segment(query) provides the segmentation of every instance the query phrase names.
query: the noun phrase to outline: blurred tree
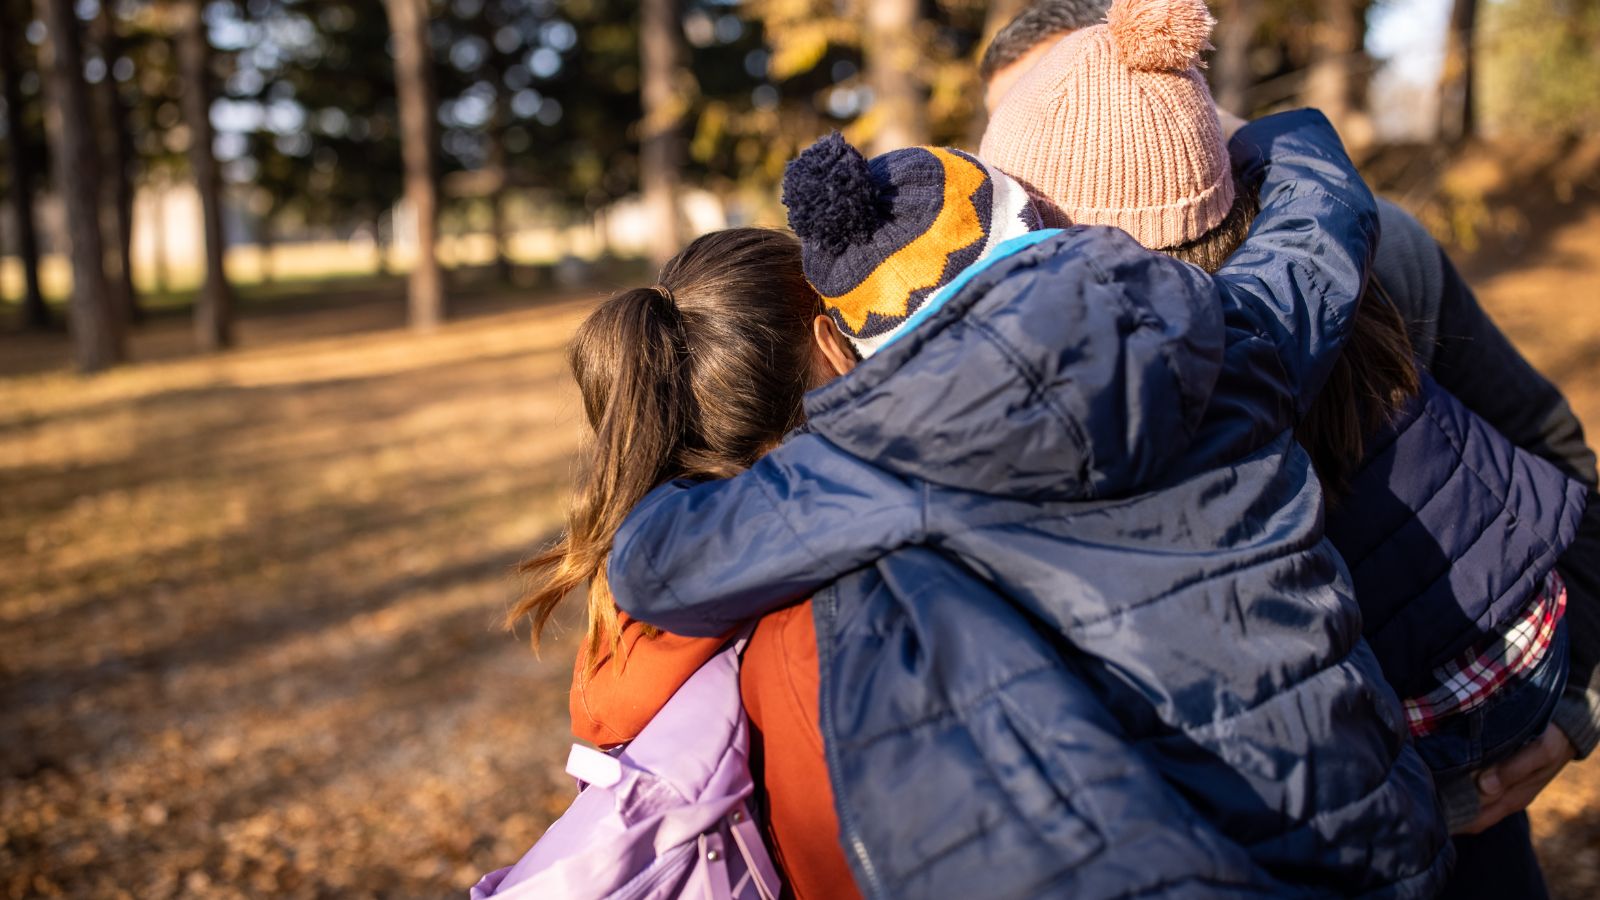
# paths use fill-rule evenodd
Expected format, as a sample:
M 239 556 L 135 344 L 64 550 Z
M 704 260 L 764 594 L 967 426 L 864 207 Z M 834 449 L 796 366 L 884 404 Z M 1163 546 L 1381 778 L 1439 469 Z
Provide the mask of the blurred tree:
M 917 0 L 871 0 L 865 3 L 863 39 L 868 84 L 873 94 L 873 105 L 868 114 L 871 122 L 868 146 L 873 155 L 893 149 L 926 144 L 930 139 L 926 95 L 918 78 L 918 68 L 923 59 L 919 38 L 922 32 L 920 6 Z
M 1261 18 L 1262 0 L 1221 0 L 1215 7 L 1215 15 L 1218 21 L 1215 34 L 1216 51 L 1209 74 L 1216 101 L 1221 108 L 1239 115 L 1249 115 L 1249 93 L 1255 82 L 1250 56 Z
M 484 127 L 485 148 L 486 198 L 493 249 L 493 268 L 497 281 L 509 284 L 514 274 L 508 244 L 506 213 L 506 201 L 510 185 L 507 161 L 506 131 L 510 124 L 510 102 L 506 82 L 506 71 L 511 64 L 507 47 L 512 42 L 501 37 L 495 27 L 495 18 L 487 8 L 482 15 L 476 17 L 478 35 L 488 49 L 484 53 L 483 73 L 486 81 L 493 89 L 487 120 Z
M 1505 0 L 1484 5 L 1477 52 L 1483 73 L 1478 82 L 1486 128 L 1522 139 L 1535 135 L 1600 135 L 1600 20 L 1600 0 Z
M 1444 142 L 1455 143 L 1471 138 L 1475 132 L 1475 93 L 1474 89 L 1476 28 L 1478 0 L 1454 0 L 1445 39 L 1445 50 L 1440 75 L 1438 136 Z
M 3 83 L 8 159 L 6 185 L 11 200 L 16 248 L 23 275 L 22 326 L 31 331 L 50 327 L 52 319 L 43 297 L 39 279 L 39 246 L 33 202 L 39 176 L 36 147 L 30 114 L 34 106 L 21 86 L 24 72 L 31 60 L 23 56 L 28 49 L 22 31 L 33 18 L 25 0 L 0 0 L 0 63 L 0 79 Z
M 94 93 L 103 169 L 101 220 L 106 226 L 108 285 L 114 303 L 120 307 L 122 317 L 130 323 L 141 321 L 143 316 L 132 277 L 132 220 L 136 159 L 129 125 L 127 108 L 119 82 L 131 77 L 132 62 L 123 55 L 123 44 L 112 0 L 100 0 L 97 12 L 88 29 L 92 53 L 86 68 L 96 74 Z
M 642 0 L 640 7 L 640 44 L 641 50 L 643 119 L 640 125 L 640 177 L 645 206 L 650 218 L 650 255 L 654 264 L 662 265 L 683 247 L 685 230 L 679 206 L 682 170 L 687 157 L 683 124 L 692 99 L 693 80 L 684 66 L 684 56 L 681 0 Z
M 972 142 L 977 135 L 973 123 L 982 102 L 973 59 L 982 51 L 985 22 L 990 8 L 983 0 L 945 0 L 911 4 L 912 24 L 892 42 L 912 49 L 912 77 L 894 79 L 912 101 L 907 115 L 892 113 L 873 82 L 874 63 L 907 59 L 903 54 L 877 52 L 881 42 L 869 35 L 869 16 L 906 15 L 904 0 L 899 10 L 878 10 L 876 2 L 839 3 L 834 0 L 752 0 L 738 6 L 758 44 L 747 56 L 746 66 L 765 77 L 743 91 L 756 103 L 707 87 L 694 145 L 696 159 L 707 158 L 721 172 L 753 187 L 769 190 L 781 176 L 784 164 L 806 145 L 828 131 L 838 129 L 864 150 L 886 146 L 894 139 L 877 134 L 884 124 L 902 133 L 898 140 L 955 144 Z M 697 58 L 696 72 L 704 86 L 712 83 Z M 734 153 L 713 149 L 731 144 Z
M 639 190 L 643 108 L 641 89 L 640 11 L 636 4 L 612 0 L 562 4 L 558 13 L 536 28 L 537 44 L 530 47 L 523 67 L 532 79 L 513 96 L 513 114 L 518 122 L 507 132 L 553 152 L 524 152 L 515 168 L 524 182 L 540 186 L 554 208 L 599 214 L 612 202 Z
M 384 0 L 394 40 L 394 62 L 405 178 L 405 199 L 418 255 L 408 280 L 409 316 L 413 329 L 431 330 L 443 321 L 446 313 L 442 271 L 437 258 L 438 196 L 438 172 L 434 121 L 436 113 L 432 83 L 432 61 L 426 0 Z
M 124 202 L 130 211 L 141 184 L 156 190 L 147 196 L 146 207 L 157 221 L 165 221 L 165 206 L 162 201 L 167 186 L 187 177 L 188 164 L 184 158 L 181 100 L 182 81 L 173 51 L 173 27 L 167 0 L 121 0 L 114 5 L 118 52 L 109 64 L 109 75 L 124 87 L 117 93 L 122 104 L 123 124 L 119 134 L 128 141 L 123 159 L 128 166 Z M 170 285 L 166 263 L 166 227 L 152 227 L 147 235 L 154 250 L 149 280 L 157 293 L 165 293 Z M 106 227 L 107 235 L 115 234 L 113 227 Z
M 225 241 L 223 226 L 222 183 L 214 148 L 214 138 L 211 120 L 211 48 L 205 21 L 205 0 L 185 0 L 173 8 L 177 27 L 177 55 L 184 82 L 182 105 L 184 123 L 188 132 L 188 156 L 192 178 L 200 199 L 202 219 L 200 232 L 204 246 L 205 277 L 195 303 L 194 322 L 198 347 L 212 352 L 231 345 L 234 298 L 224 267 Z
M 73 279 L 69 316 L 76 364 L 85 374 L 99 371 L 123 361 L 126 356 L 126 329 L 110 299 L 105 272 L 105 259 L 99 211 L 99 164 L 93 140 L 88 89 L 84 80 L 80 25 L 71 0 L 39 0 L 39 12 L 47 30 L 45 75 L 50 102 L 49 133 L 54 155 L 57 187 L 66 205 Z
M 982 35 L 976 46 L 972 55 L 974 64 L 979 61 L 995 35 L 1025 9 L 1030 6 L 1029 0 L 988 0 L 986 7 Z M 980 103 L 972 116 L 972 124 L 967 135 L 967 144 L 974 147 L 978 145 L 987 126 L 988 119 L 986 109 Z
M 1323 111 L 1340 132 L 1346 143 L 1359 146 L 1370 142 L 1373 136 L 1366 98 L 1372 64 L 1365 50 L 1366 20 L 1372 0 L 1320 0 L 1320 12 L 1311 30 L 1311 53 L 1303 96 L 1304 103 Z
M 242 151 L 231 165 L 231 180 L 247 190 L 258 236 L 271 239 L 279 226 L 341 230 L 357 223 L 372 231 L 380 270 L 387 268 L 383 219 L 403 194 L 403 173 L 394 83 L 395 67 L 388 50 L 391 36 L 382 0 L 331 0 L 315 3 L 258 0 L 248 6 L 242 24 L 246 35 L 233 73 L 226 83 L 226 101 L 261 112 L 242 136 Z

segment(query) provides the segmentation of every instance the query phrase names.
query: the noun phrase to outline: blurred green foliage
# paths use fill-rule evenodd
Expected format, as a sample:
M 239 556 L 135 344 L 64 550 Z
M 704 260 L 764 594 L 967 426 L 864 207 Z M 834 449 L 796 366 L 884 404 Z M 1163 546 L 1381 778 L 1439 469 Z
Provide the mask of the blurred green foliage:
M 1485 4 L 1484 24 L 1480 34 L 1482 108 L 1490 128 L 1498 135 L 1512 136 L 1533 134 L 1600 133 L 1600 0 L 1499 0 Z

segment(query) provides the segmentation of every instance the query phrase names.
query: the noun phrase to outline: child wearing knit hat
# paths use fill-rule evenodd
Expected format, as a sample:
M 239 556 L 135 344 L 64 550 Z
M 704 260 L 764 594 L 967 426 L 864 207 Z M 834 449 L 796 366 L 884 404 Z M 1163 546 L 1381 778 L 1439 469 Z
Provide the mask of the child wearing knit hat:
M 1570 544 L 1583 503 L 1577 486 L 1543 461 L 1519 449 L 1415 367 L 1404 323 L 1379 290 L 1353 311 L 1352 335 L 1333 379 L 1298 432 L 1335 499 L 1326 528 L 1352 569 L 1367 630 L 1387 679 L 1402 697 L 1410 732 L 1433 774 L 1449 825 L 1462 827 L 1479 812 L 1475 775 L 1546 731 L 1570 669 L 1563 623 L 1567 591 L 1554 567 L 1558 553 Z M 1047 222 L 1115 225 L 1141 242 L 1215 271 L 1233 253 L 1251 226 L 1255 198 L 1236 189 L 1216 110 L 1197 65 L 1214 23 L 1201 0 L 1115 0 L 1104 24 L 1077 31 L 1060 40 L 1000 103 L 981 144 L 984 156 L 1028 186 Z M 1528 550 L 1474 553 L 1473 546 L 1505 542 Z M 1326 427 L 1331 415 L 1360 422 L 1355 429 Z M 1519 510 L 1488 521 L 1478 509 Z M 1445 488 L 1445 471 L 1473 473 Z M 1453 422 L 1448 438 L 1431 423 Z M 1420 496 L 1413 485 L 1435 485 Z
M 1198 239 L 1222 223 L 1235 203 L 1235 185 L 1223 132 L 1211 94 L 1198 68 L 1215 22 L 1202 0 L 1115 0 L 1104 24 L 1076 31 L 1063 38 L 1009 92 L 992 115 L 979 154 L 1028 188 L 1048 225 L 1093 224 L 1121 227 L 1147 248 L 1173 248 Z
M 926 315 L 929 299 L 962 272 L 1012 240 L 1038 230 L 1042 223 L 1024 191 L 1014 180 L 964 151 L 938 147 L 919 147 L 888 152 L 869 162 L 836 131 L 801 153 L 786 169 L 782 193 L 791 227 L 802 240 L 805 275 L 823 299 L 830 318 L 860 356 L 869 356 Z

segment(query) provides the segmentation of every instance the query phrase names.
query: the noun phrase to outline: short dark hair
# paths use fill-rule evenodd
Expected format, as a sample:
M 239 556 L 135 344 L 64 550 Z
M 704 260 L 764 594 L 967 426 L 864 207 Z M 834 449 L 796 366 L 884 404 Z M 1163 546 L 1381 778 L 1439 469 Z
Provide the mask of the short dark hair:
M 1039 0 L 1032 3 L 996 33 L 983 56 L 980 65 L 980 77 L 987 83 L 997 71 L 1010 66 L 1040 43 L 1103 22 L 1111 0 Z

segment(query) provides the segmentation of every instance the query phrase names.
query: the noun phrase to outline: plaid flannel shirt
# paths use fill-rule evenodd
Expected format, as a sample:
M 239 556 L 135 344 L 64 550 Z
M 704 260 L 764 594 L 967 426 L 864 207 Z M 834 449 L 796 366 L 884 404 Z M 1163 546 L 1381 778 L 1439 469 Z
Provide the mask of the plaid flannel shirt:
M 1558 574 L 1552 570 L 1523 615 L 1485 646 L 1472 650 L 1434 671 L 1433 678 L 1436 686 L 1424 694 L 1403 701 L 1410 733 L 1416 738 L 1431 733 L 1443 718 L 1479 709 L 1503 686 L 1534 669 L 1549 650 L 1558 624 L 1565 611 L 1567 599 L 1566 587 Z

